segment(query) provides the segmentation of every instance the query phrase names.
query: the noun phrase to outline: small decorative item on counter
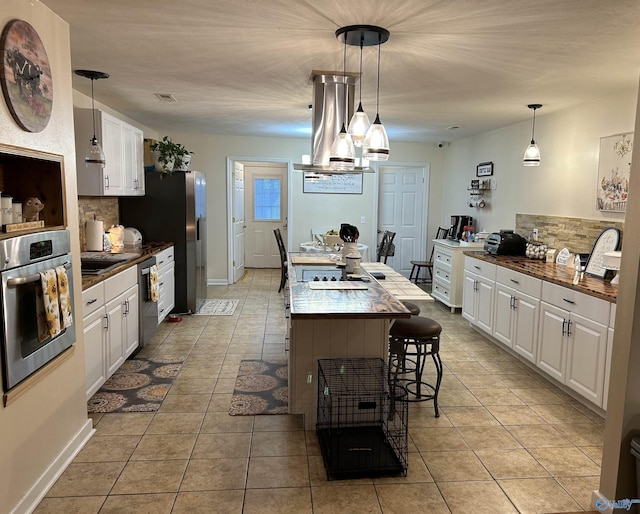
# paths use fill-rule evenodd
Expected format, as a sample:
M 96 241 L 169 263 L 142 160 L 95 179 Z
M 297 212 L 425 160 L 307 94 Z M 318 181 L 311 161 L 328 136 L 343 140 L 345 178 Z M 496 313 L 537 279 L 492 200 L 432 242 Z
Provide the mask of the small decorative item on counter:
M 545 260 L 547 251 L 547 245 L 541 242 L 527 242 L 525 251 L 525 255 L 530 259 Z
M 44 204 L 36 197 L 30 197 L 24 202 L 23 209 L 23 215 L 24 221 L 38 221 L 40 212 L 44 208 Z
M 468 229 L 470 228 L 466 225 L 464 226 L 463 227 L 463 231 L 461 235 L 461 240 L 463 241 L 467 241 Z
M 20 223 L 23 221 L 22 212 L 22 202 L 16 199 L 15 198 L 12 202 L 12 223 Z
M 474 238 L 474 234 L 475 230 L 473 226 L 469 226 L 468 228 L 467 241 L 469 242 L 473 242 Z
M 548 249 L 546 253 L 546 262 L 554 263 L 556 258 L 556 249 Z
M 1 225 L 8 225 L 13 223 L 13 218 L 12 201 L 13 199 L 11 195 L 3 192 L 0 197 Z

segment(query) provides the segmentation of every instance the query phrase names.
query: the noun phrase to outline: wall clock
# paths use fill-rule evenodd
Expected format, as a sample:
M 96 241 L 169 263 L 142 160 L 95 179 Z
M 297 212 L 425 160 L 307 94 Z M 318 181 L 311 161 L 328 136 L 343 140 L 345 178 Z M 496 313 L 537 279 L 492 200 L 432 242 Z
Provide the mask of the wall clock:
M 53 99 L 53 85 L 50 65 L 44 46 L 35 29 L 28 23 L 22 20 L 15 19 L 5 24 L 0 41 L 3 64 L 0 74 L 0 81 L 5 101 L 16 123 L 24 130 L 30 132 L 41 132 L 47 125 L 51 115 Z
M 604 279 L 607 270 L 604 266 L 604 253 L 618 250 L 620 245 L 620 233 L 618 229 L 614 227 L 608 227 L 603 230 L 594 243 L 593 247 L 586 264 L 585 271 L 587 273 Z

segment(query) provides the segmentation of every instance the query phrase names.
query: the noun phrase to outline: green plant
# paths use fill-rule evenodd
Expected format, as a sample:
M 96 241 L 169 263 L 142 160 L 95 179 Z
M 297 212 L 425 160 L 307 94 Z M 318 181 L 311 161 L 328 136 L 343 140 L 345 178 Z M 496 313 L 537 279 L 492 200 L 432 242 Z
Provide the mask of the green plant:
M 159 171 L 166 174 L 170 174 L 177 169 L 181 169 L 187 160 L 185 157 L 194 153 L 189 151 L 182 144 L 173 142 L 168 136 L 164 136 L 163 139 L 154 143 L 150 147 L 152 151 L 157 152 L 157 161 L 161 168 Z

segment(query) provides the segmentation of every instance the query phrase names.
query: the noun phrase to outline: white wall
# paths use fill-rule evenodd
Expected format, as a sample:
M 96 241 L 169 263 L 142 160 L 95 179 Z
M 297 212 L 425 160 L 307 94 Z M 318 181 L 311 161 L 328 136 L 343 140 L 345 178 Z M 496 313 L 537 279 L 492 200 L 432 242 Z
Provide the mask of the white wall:
M 600 138 L 620 133 L 633 131 L 635 116 L 637 88 L 602 100 L 546 115 L 543 108 L 537 111 L 535 137 L 541 152 L 541 165 L 537 167 L 523 167 L 522 162 L 523 153 L 531 138 L 531 120 L 458 141 L 445 148 L 443 203 L 447 207 L 442 213 L 444 222 L 448 222 L 448 214 L 469 214 L 478 220 L 478 230 L 494 231 L 503 228 L 515 228 L 515 213 L 539 214 L 601 219 L 624 220 L 624 213 L 607 213 L 596 210 L 596 193 L 598 158 Z M 477 164 L 492 160 L 497 189 L 488 194 L 489 207 L 484 209 L 470 208 L 465 203 L 468 197 L 466 188 L 475 177 Z

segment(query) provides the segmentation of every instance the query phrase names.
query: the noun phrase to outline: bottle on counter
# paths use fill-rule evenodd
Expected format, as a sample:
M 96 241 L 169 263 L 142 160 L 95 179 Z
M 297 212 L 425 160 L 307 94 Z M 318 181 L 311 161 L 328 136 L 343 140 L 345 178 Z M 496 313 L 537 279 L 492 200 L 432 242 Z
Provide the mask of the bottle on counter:
M 475 230 L 473 226 L 469 226 L 468 228 L 467 241 L 469 242 L 473 242 L 474 240 L 474 234 Z

